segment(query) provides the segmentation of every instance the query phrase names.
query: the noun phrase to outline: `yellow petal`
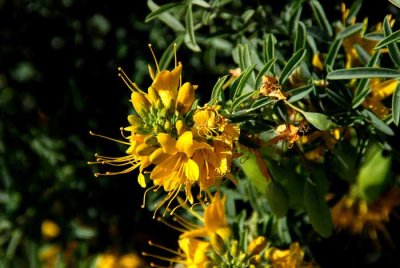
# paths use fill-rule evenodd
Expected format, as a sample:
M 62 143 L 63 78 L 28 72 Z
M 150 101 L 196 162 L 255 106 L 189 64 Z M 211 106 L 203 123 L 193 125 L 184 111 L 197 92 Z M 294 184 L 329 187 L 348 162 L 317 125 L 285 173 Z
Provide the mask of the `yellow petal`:
M 180 114 L 184 114 L 188 112 L 192 106 L 193 103 L 195 99 L 195 92 L 194 94 L 195 88 L 189 82 L 185 82 L 179 90 L 177 98 L 176 105 L 177 110 Z
M 185 125 L 183 121 L 182 120 L 178 120 L 175 125 L 176 125 L 176 128 L 178 135 L 182 135 L 185 131 Z
M 393 94 L 398 84 L 398 81 L 393 79 L 391 79 L 380 83 L 373 87 L 372 86 L 372 91 L 375 96 L 380 100 L 381 100 Z
M 132 92 L 131 97 L 131 101 L 135 110 L 141 117 L 146 116 L 147 112 L 148 113 L 150 106 L 150 105 L 149 101 L 145 98 L 143 94 L 136 92 Z
M 156 90 L 160 97 L 165 107 L 170 107 L 172 101 L 177 99 L 177 92 L 179 84 L 179 81 L 182 69 L 182 65 L 180 64 L 171 71 L 165 70 L 162 71 L 157 74 L 151 86 Z
M 142 188 L 145 188 L 146 187 L 146 183 L 144 175 L 141 173 L 139 173 L 138 178 L 138 182 Z
M 164 153 L 172 155 L 176 153 L 177 152 L 176 147 L 175 149 L 177 143 L 176 142 L 169 134 L 164 133 L 160 133 L 157 135 L 157 139 L 159 143 L 160 143 Z
M 188 181 L 194 182 L 198 180 L 199 178 L 199 168 L 195 161 L 191 160 L 193 159 L 188 159 L 187 163 L 185 163 L 185 176 L 190 180 Z
M 192 157 L 194 151 L 193 144 L 193 135 L 191 131 L 186 131 L 180 136 L 179 137 L 177 142 L 176 143 L 176 149 L 180 152 L 184 152 L 188 157 Z

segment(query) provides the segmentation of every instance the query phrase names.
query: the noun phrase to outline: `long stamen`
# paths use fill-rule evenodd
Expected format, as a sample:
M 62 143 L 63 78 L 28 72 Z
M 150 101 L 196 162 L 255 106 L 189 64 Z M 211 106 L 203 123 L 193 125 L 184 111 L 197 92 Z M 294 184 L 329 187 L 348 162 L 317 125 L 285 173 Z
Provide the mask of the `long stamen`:
M 157 60 L 157 59 L 154 52 L 152 48 L 152 46 L 150 43 L 148 46 L 151 52 L 156 65 L 157 71 L 159 74 L 160 70 L 159 66 Z
M 185 257 L 185 255 L 181 252 L 174 250 L 171 249 L 159 244 L 154 243 L 153 241 L 149 240 L 148 243 L 149 245 L 166 251 L 174 254 L 180 256 Z
M 173 46 L 174 50 L 174 66 L 176 69 L 177 65 L 177 45 L 175 42 Z
M 144 93 L 138 86 L 137 84 L 130 80 L 129 76 L 127 75 L 121 67 L 118 67 L 118 71 L 120 72 L 118 75 L 124 82 L 132 92 L 134 92 L 134 88 L 139 91 L 143 93 Z M 133 86 L 133 89 L 132 87 Z
M 184 232 L 188 230 L 184 229 L 183 229 L 173 225 L 164 220 L 162 217 L 157 217 L 157 219 L 160 223 L 161 222 L 167 226 L 179 232 Z
M 119 140 L 105 136 L 98 134 L 95 133 L 91 131 L 89 131 L 89 133 L 90 135 L 99 137 L 113 141 L 119 143 L 127 145 L 131 145 L 130 144 L 129 142 Z
M 161 186 L 157 185 L 155 185 L 153 186 L 148 188 L 145 192 L 143 196 L 143 198 L 141 208 L 144 208 L 145 206 L 146 196 L 149 191 L 157 187 L 159 188 L 155 190 L 157 191 Z
M 160 256 L 153 254 L 145 252 L 141 252 L 142 256 L 148 257 L 152 257 L 157 259 L 169 262 L 180 263 L 185 264 L 185 262 L 186 261 L 182 260 L 171 258 Z
M 124 128 L 122 127 L 120 127 L 121 136 L 126 139 L 129 139 L 130 137 L 131 136 L 126 136 L 124 133 Z

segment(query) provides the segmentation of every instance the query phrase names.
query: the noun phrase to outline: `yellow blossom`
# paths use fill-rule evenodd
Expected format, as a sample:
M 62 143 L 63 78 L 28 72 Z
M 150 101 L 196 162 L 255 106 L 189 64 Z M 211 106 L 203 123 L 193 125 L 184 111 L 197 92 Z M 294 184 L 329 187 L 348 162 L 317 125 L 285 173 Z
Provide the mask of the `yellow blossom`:
M 41 231 L 43 236 L 48 239 L 54 238 L 60 235 L 60 229 L 58 225 L 54 222 L 50 220 L 44 220 L 41 225 Z
M 226 199 L 225 195 L 221 200 L 220 194 L 216 194 L 212 199 L 211 204 L 205 208 L 203 217 L 198 215 L 197 217 L 202 221 L 203 225 L 201 226 L 193 227 L 182 233 L 180 237 L 182 238 L 195 237 L 209 237 L 213 234 L 216 233 L 225 240 L 229 238 L 231 231 L 227 222 L 225 211 L 225 205 Z M 177 219 L 182 221 L 182 218 Z M 186 226 L 188 224 L 183 224 Z M 195 212 L 189 211 L 193 213 Z
M 262 82 L 262 84 L 260 90 L 260 94 L 270 97 L 275 98 L 278 100 L 285 100 L 286 96 L 282 93 L 282 87 L 278 82 L 277 78 L 272 76 L 264 76 Z
M 371 79 L 371 93 L 364 99 L 363 106 L 369 109 L 380 118 L 384 118 L 386 116 L 390 113 L 390 109 L 381 102 L 386 98 L 392 95 L 398 85 L 398 80 L 390 79 L 382 81 L 379 79 Z
M 187 268 L 200 268 L 204 267 L 205 263 L 208 259 L 207 254 L 206 256 L 207 250 L 210 246 L 209 242 L 197 239 L 191 238 L 183 238 L 178 240 L 178 243 L 180 248 L 183 252 L 185 257 L 183 258 L 182 262 L 185 266 Z
M 295 268 L 308 267 L 312 267 L 312 264 L 307 264 L 303 262 L 304 252 L 300 246 L 298 242 L 291 244 L 288 250 L 283 250 L 276 248 L 272 247 L 268 249 L 265 253 L 265 257 L 270 260 L 273 268 Z
M 347 230 L 354 234 L 366 234 L 373 240 L 377 240 L 378 234 L 380 232 L 390 241 L 390 237 L 385 227 L 385 223 L 389 222 L 389 216 L 395 207 L 400 206 L 400 189 L 396 188 L 382 195 L 378 200 L 370 204 L 359 198 L 346 195 L 337 203 L 334 206 L 331 210 L 333 223 L 336 228 L 340 230 Z

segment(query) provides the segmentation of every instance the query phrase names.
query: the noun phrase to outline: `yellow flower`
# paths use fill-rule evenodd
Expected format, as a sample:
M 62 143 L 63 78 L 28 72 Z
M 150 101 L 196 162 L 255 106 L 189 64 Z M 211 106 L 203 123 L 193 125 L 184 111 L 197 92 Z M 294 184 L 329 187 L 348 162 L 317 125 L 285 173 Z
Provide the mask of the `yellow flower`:
M 106 254 L 101 254 L 97 257 L 95 267 L 98 268 L 116 268 L 117 266 L 117 256 L 113 254 L 109 253 L 104 253 Z
M 44 220 L 41 225 L 41 231 L 44 238 L 49 239 L 57 237 L 60 233 L 60 229 L 58 225 L 54 222 L 50 220 Z
M 366 31 L 368 24 L 368 20 L 367 18 L 363 20 L 364 26 L 361 30 L 354 34 L 344 39 L 342 44 L 346 54 L 346 63 L 345 68 L 350 68 L 355 67 L 360 65 L 360 62 L 358 54 L 354 46 L 357 45 L 364 49 L 368 54 L 373 55 L 375 52 L 374 48 L 379 41 L 364 38 L 364 32 Z M 344 3 L 343 2 L 341 6 L 342 14 L 342 21 L 343 25 L 346 26 L 346 22 L 349 12 Z M 381 24 L 377 24 L 375 28 L 375 32 L 381 32 Z M 352 17 L 349 25 L 354 25 L 357 18 Z M 393 19 L 392 21 L 390 16 L 389 19 L 391 26 L 395 23 Z M 387 49 L 381 49 L 380 52 L 387 52 Z
M 43 247 L 41 247 L 38 254 L 38 258 L 40 261 L 42 266 L 40 267 L 46 267 L 44 268 L 51 267 L 55 267 L 57 259 L 57 258 L 61 252 L 61 248 L 59 245 L 53 244 L 51 245 L 47 245 Z
M 181 222 L 183 226 L 192 226 L 185 231 L 180 235 L 180 238 L 209 237 L 213 234 L 217 234 L 225 240 L 229 238 L 231 231 L 227 222 L 225 211 L 225 206 L 226 198 L 225 196 L 221 199 L 218 193 L 212 198 L 211 204 L 204 209 L 204 213 L 203 217 L 196 215 L 197 218 L 200 219 L 203 225 L 195 226 L 193 224 L 189 225 L 187 223 L 183 218 L 179 217 L 176 219 Z M 188 210 L 193 214 L 196 213 L 192 210 Z
M 262 83 L 260 90 L 260 94 L 270 97 L 275 98 L 278 100 L 284 100 L 287 98 L 286 97 L 282 91 L 282 87 L 279 83 L 276 77 L 270 76 L 266 76 L 266 74 L 263 78 Z
M 208 105 L 202 108 L 193 107 L 197 87 L 188 82 L 182 84 L 182 64 L 177 62 L 175 57 L 175 68 L 171 70 L 160 70 L 156 59 L 157 73 L 149 69 L 153 82 L 146 93 L 130 80 L 121 68 L 120 76 L 127 86 L 132 90 L 131 101 L 136 114 L 128 116 L 129 126 L 120 129 L 125 140 L 117 140 L 92 133 L 92 134 L 121 143 L 128 146 L 125 156 L 115 157 L 96 155 L 96 161 L 89 164 L 106 164 L 122 168 L 122 170 L 103 173 L 98 173 L 94 175 L 113 175 L 125 173 L 139 169 L 138 183 L 143 187 L 147 187 L 146 178 L 149 178 L 153 185 L 148 188 L 156 190 L 162 189 L 167 192 L 166 197 L 156 206 L 155 212 L 166 203 L 165 214 L 172 202 L 181 192 L 185 192 L 186 196 L 185 202 L 193 203 L 192 187 L 199 185 L 201 191 L 206 191 L 211 187 L 218 184 L 223 177 L 232 178 L 230 171 L 234 146 L 234 142 L 238 140 L 240 130 L 220 114 L 220 107 Z
M 182 261 L 186 268 L 203 268 L 205 264 L 208 259 L 207 255 L 207 251 L 210 246 L 209 242 L 197 239 L 191 238 L 183 238 L 178 240 L 179 247 L 184 252 L 184 258 L 180 261 Z
M 378 236 L 378 232 L 380 232 L 384 235 L 386 239 L 391 239 L 385 227 L 385 223 L 389 222 L 389 216 L 395 207 L 400 206 L 400 189 L 396 188 L 383 195 L 376 201 L 370 204 L 359 198 L 355 198 L 345 195 L 331 210 L 333 223 L 336 228 L 340 230 L 347 230 L 354 234 L 358 234 L 359 235 L 365 233 L 373 240 L 377 240 Z
M 118 263 L 120 268 L 137 268 L 142 267 L 144 266 L 142 261 L 140 257 L 136 254 L 132 253 L 128 253 L 130 254 L 127 254 L 120 256 Z
M 281 250 L 277 248 L 272 247 L 268 249 L 265 253 L 265 257 L 270 260 L 273 268 L 292 268 L 309 267 L 313 267 L 312 264 L 307 264 L 303 262 L 304 252 L 300 246 L 297 242 L 290 245 L 289 249 L 285 250 Z
M 382 102 L 387 97 L 392 95 L 398 85 L 398 80 L 390 79 L 382 81 L 379 79 L 371 79 L 371 91 L 370 95 L 366 97 L 363 103 L 363 106 L 369 109 L 380 118 L 384 118 L 386 116 L 390 113 L 390 109 L 385 106 Z

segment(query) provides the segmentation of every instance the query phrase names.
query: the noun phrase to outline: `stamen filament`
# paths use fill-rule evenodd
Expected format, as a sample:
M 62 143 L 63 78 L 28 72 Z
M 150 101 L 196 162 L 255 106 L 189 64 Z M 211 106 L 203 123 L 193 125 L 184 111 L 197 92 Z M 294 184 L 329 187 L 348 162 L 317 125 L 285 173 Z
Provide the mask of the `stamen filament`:
M 148 46 L 152 54 L 153 58 L 154 59 L 158 74 L 160 71 L 160 69 L 158 64 L 157 59 L 154 52 L 152 48 L 152 45 L 150 44 L 148 44 Z
M 90 135 L 99 137 L 109 140 L 119 143 L 127 145 L 131 145 L 129 144 L 131 143 L 123 141 L 112 138 L 98 134 L 95 133 L 91 131 L 89 131 L 89 133 Z

